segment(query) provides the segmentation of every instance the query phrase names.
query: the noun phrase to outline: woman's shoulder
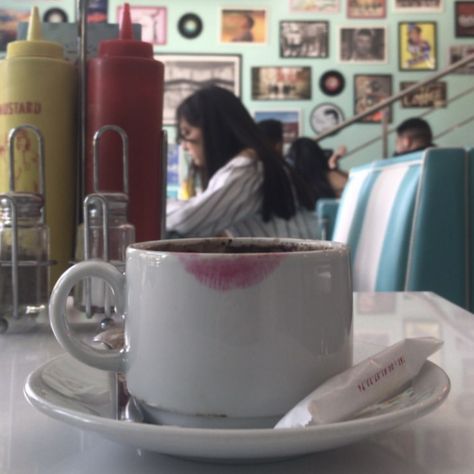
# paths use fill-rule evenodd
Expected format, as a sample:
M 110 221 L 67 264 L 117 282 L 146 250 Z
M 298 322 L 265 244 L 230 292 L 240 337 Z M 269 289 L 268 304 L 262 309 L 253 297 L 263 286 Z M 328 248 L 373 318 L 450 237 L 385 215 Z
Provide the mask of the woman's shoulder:
M 253 150 L 244 150 L 234 157 L 225 165 L 220 169 L 227 170 L 235 168 L 258 168 L 260 161 L 257 156 Z

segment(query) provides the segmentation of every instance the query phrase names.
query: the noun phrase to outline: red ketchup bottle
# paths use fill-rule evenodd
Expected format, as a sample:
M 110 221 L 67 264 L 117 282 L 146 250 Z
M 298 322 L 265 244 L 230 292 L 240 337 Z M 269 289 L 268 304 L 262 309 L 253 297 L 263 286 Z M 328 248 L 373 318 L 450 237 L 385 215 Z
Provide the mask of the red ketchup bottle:
M 119 39 L 102 41 L 99 45 L 98 57 L 88 60 L 87 123 L 86 194 L 93 192 L 92 145 L 94 133 L 104 125 L 116 125 L 124 129 L 129 139 L 129 219 L 136 226 L 136 241 L 161 239 L 162 203 L 163 187 L 161 147 L 162 143 L 163 89 L 164 68 L 163 64 L 153 59 L 153 49 L 151 44 L 139 41 L 133 39 L 129 5 L 125 3 L 120 29 Z M 99 150 L 101 158 L 99 170 L 99 181 L 103 191 L 121 191 L 123 186 L 122 171 L 122 144 L 117 134 L 107 134 L 102 137 Z

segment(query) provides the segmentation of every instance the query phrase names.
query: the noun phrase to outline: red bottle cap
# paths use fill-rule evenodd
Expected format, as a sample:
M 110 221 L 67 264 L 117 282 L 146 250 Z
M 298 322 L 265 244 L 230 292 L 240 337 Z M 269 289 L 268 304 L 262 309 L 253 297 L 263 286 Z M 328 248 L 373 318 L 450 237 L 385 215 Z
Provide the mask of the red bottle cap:
M 105 40 L 99 43 L 99 56 L 121 56 L 136 57 L 153 58 L 153 47 L 150 43 L 139 41 L 133 39 L 132 24 L 129 4 L 125 2 L 120 25 L 119 39 L 109 40 Z

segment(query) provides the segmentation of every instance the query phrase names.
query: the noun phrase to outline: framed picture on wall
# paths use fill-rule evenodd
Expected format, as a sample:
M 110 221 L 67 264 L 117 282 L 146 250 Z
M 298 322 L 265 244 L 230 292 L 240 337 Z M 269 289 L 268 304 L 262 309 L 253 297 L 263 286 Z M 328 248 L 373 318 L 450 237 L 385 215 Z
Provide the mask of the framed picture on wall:
M 422 108 L 426 107 L 431 108 L 433 107 L 440 108 L 447 106 L 447 83 L 443 81 L 437 81 L 437 82 L 426 85 L 407 95 L 401 99 L 401 104 L 403 108 Z M 415 81 L 402 81 L 400 84 L 400 90 L 402 91 L 415 84 Z
M 329 23 L 326 21 L 280 21 L 280 57 L 285 58 L 300 58 L 304 57 L 319 58 L 327 58 L 329 54 Z
M 165 45 L 167 41 L 167 11 L 166 7 L 137 6 L 133 5 L 130 8 L 131 18 L 133 23 L 137 23 L 141 25 L 142 36 L 141 40 L 156 45 Z M 117 22 L 119 22 L 122 16 L 123 8 L 122 6 L 117 6 Z
M 257 123 L 266 120 L 277 120 L 283 123 L 283 139 L 285 147 L 289 145 L 301 135 L 303 134 L 302 125 L 302 117 L 301 110 L 285 110 L 279 109 L 277 110 L 259 110 L 254 112 L 254 118 Z
M 341 108 L 335 104 L 331 103 L 323 103 L 316 106 L 312 111 L 309 119 L 311 127 L 316 134 L 318 135 L 337 126 L 345 120 L 344 114 Z
M 251 75 L 252 79 L 252 100 L 307 100 L 311 99 L 311 67 L 252 67 Z
M 455 1 L 455 29 L 456 37 L 474 37 L 474 2 L 470 1 Z
M 387 27 L 361 26 L 356 27 L 340 27 L 339 32 L 339 62 L 364 63 L 387 63 Z
M 443 11 L 443 6 L 444 0 L 394 0 L 394 12 L 406 12 L 411 13 L 422 12 L 420 13 L 429 12 L 439 12 Z
M 237 9 L 222 9 L 220 17 L 220 43 L 227 43 L 265 44 L 267 41 L 268 29 L 267 10 L 261 8 L 255 9 Z
M 18 23 L 28 21 L 30 14 L 28 8 L 24 9 L 24 8 L 19 9 L 13 8 L 0 8 L 0 52 L 5 52 L 8 43 L 17 39 L 17 27 Z
M 290 12 L 303 12 L 334 13 L 338 13 L 340 8 L 340 0 L 289 0 L 289 8 Z
M 359 114 L 374 106 L 392 95 L 392 76 L 387 74 L 358 74 L 354 76 L 354 114 Z M 382 123 L 384 111 L 380 110 L 364 118 L 360 123 Z M 392 122 L 392 114 L 390 109 L 389 116 L 389 122 Z
M 199 88 L 210 85 L 216 85 L 232 91 L 235 95 L 240 96 L 241 84 L 241 67 L 242 57 L 238 54 L 211 55 L 189 54 L 159 54 L 154 57 L 165 65 L 164 92 L 164 110 L 163 121 L 165 125 L 175 125 L 175 110 L 180 103 Z
M 347 6 L 347 14 L 348 18 L 358 18 L 366 19 L 386 18 L 386 8 L 387 0 L 346 0 Z
M 452 64 L 457 62 L 467 56 L 474 54 L 474 45 L 457 45 L 449 47 L 449 63 Z M 466 65 L 452 72 L 452 74 L 474 74 L 474 60 Z
M 437 26 L 435 22 L 399 22 L 399 68 L 401 71 L 408 70 L 433 70 L 437 69 Z

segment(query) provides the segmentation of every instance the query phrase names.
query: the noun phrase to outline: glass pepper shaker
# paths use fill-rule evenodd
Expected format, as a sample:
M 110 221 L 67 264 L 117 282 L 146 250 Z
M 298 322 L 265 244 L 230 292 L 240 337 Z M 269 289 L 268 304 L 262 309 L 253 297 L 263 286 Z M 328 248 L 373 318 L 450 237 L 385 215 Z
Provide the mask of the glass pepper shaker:
M 124 130 L 117 126 L 107 125 L 99 129 L 95 134 L 93 140 L 93 176 L 94 192 L 86 197 L 83 204 L 84 223 L 80 225 L 78 229 L 75 260 L 97 259 L 107 261 L 116 266 L 120 271 L 124 271 L 126 251 L 127 246 L 135 241 L 135 227 L 128 222 L 128 138 Z M 123 176 L 123 192 L 103 192 L 99 190 L 99 156 L 98 149 L 101 136 L 108 131 L 112 131 L 120 135 L 122 142 Z M 95 314 L 101 314 L 106 315 L 100 325 L 107 326 L 112 320 L 112 315 L 114 310 L 113 299 L 111 291 L 102 280 L 92 278 L 84 281 L 75 288 L 75 307 L 84 312 L 89 319 Z
M 47 307 L 48 297 L 49 266 L 54 262 L 49 260 L 49 231 L 45 221 L 45 180 L 44 141 L 39 129 L 31 125 L 22 125 L 11 130 L 8 137 L 9 149 L 9 192 L 0 195 L 0 332 L 18 332 L 34 326 L 36 316 Z M 25 129 L 32 131 L 38 140 L 39 158 L 39 192 L 15 192 L 15 169 L 14 148 L 16 134 Z

